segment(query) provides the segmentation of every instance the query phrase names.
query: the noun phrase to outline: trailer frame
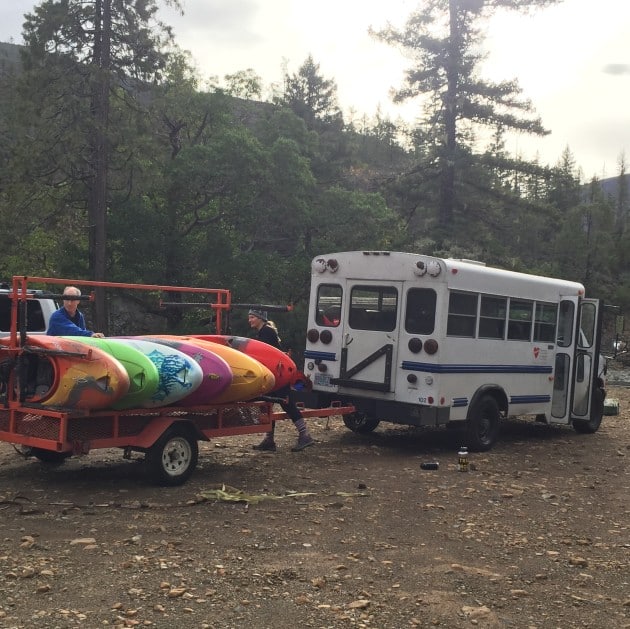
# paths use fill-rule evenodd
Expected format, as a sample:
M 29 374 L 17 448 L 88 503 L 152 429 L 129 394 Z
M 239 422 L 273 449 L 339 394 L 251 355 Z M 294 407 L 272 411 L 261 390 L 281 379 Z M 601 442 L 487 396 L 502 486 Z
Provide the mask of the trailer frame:
M 134 284 L 17 276 L 13 278 L 11 334 L 8 346 L 0 346 L 0 364 L 2 371 L 0 382 L 0 441 L 21 446 L 44 463 L 60 463 L 70 456 L 83 456 L 96 449 L 121 448 L 127 458 L 133 452 L 144 452 L 150 479 L 158 484 L 170 486 L 181 485 L 192 475 L 197 463 L 199 441 L 209 441 L 217 438 L 270 432 L 274 423 L 287 418 L 286 412 L 276 410 L 277 399 L 269 397 L 229 404 L 188 407 L 176 406 L 114 410 L 92 410 L 55 407 L 23 402 L 16 376 L 16 367 L 27 339 L 23 303 L 33 295 L 27 289 L 28 282 L 142 290 L 188 292 L 216 295 L 216 302 L 199 303 L 200 307 L 210 307 L 216 312 L 216 327 L 218 335 L 231 307 L 231 294 L 229 290 Z M 328 408 L 300 409 L 304 417 L 325 417 L 355 412 L 354 406 L 333 402 Z

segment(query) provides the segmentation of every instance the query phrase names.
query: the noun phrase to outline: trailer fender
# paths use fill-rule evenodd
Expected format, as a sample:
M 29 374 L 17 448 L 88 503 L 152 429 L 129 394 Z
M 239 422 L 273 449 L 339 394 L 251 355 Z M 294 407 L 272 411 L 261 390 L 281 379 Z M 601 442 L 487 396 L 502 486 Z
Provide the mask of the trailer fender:
M 204 434 L 200 432 L 194 424 L 177 417 L 172 417 L 163 416 L 153 419 L 133 440 L 133 446 L 138 448 L 147 449 L 154 445 L 165 432 L 175 423 L 181 423 L 187 425 L 194 436 L 199 440 L 203 440 L 207 441 L 208 439 Z

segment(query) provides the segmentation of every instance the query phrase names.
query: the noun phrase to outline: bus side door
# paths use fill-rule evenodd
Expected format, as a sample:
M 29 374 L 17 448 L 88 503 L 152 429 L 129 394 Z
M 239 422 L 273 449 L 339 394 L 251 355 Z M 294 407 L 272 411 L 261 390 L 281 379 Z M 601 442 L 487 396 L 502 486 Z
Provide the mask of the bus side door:
M 555 360 L 551 415 L 551 422 L 569 424 L 572 418 L 585 419 L 590 415 L 592 384 L 596 375 L 599 332 L 599 316 L 597 300 L 581 299 L 577 297 L 566 297 L 561 300 L 559 311 L 557 347 Z
M 598 300 L 582 299 L 580 306 L 580 324 L 577 334 L 577 346 L 575 355 L 574 388 L 571 419 L 587 420 L 590 418 L 593 386 L 598 374 L 599 342 L 600 332 L 599 304 Z
M 395 381 L 395 370 L 400 314 L 399 316 L 402 282 L 378 282 L 361 280 L 347 283 L 346 291 L 347 301 L 346 315 L 343 325 L 343 335 L 339 378 L 332 380 L 342 389 L 357 389 L 387 393 L 394 391 Z

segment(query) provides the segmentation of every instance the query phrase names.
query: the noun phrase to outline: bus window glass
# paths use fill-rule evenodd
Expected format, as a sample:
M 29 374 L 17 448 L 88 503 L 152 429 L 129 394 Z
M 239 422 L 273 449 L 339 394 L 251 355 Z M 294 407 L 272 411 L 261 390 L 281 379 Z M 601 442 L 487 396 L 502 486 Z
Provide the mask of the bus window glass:
M 596 310 L 594 304 L 590 303 L 583 303 L 581 307 L 580 329 L 581 333 L 578 340 L 578 346 L 584 348 L 591 348 L 593 345 L 596 321 Z
M 555 342 L 556 336 L 557 304 L 552 304 L 536 303 L 536 309 L 534 331 L 534 341 L 543 342 Z
M 528 341 L 531 339 L 533 302 L 511 299 L 509 309 L 508 334 L 508 340 L 517 340 Z
M 559 347 L 570 347 L 572 343 L 572 336 L 574 317 L 575 307 L 573 302 L 567 300 L 563 300 L 560 305 L 560 311 L 558 323 L 558 333 L 557 342 Z
M 451 292 L 449 298 L 449 311 L 447 325 L 447 335 L 452 336 L 469 337 L 473 338 L 475 335 L 476 325 L 478 294 Z
M 411 288 L 407 294 L 407 303 L 405 315 L 405 329 L 408 333 L 428 335 L 433 333 L 435 321 L 436 295 L 434 289 L 418 288 Z
M 350 304 L 349 324 L 350 328 L 375 331 L 392 331 L 396 328 L 397 318 L 398 294 L 396 288 L 389 286 L 354 286 L 351 291 Z
M 316 310 L 316 323 L 321 326 L 332 327 L 336 327 L 340 324 L 340 320 L 342 299 L 342 288 L 338 285 L 321 284 L 318 288 Z
M 498 339 L 504 339 L 507 308 L 507 298 L 496 297 L 481 295 L 479 331 L 479 338 Z
M 556 354 L 554 369 L 553 392 L 551 414 L 555 417 L 562 417 L 566 414 L 568 398 L 568 388 L 570 369 L 571 363 L 568 355 L 563 353 Z

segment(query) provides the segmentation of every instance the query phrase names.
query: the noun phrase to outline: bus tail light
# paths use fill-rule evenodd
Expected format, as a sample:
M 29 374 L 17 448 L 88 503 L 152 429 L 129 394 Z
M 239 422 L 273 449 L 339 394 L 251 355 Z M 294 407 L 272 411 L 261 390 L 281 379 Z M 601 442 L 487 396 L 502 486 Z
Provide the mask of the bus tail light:
M 331 342 L 333 337 L 331 331 L 329 330 L 324 330 L 320 333 L 319 337 L 322 343 L 327 344 Z
M 438 350 L 438 342 L 434 339 L 429 339 L 425 341 L 424 345 L 424 349 L 426 353 L 431 355 L 435 354 Z
M 318 341 L 320 336 L 318 330 L 312 328 L 307 331 L 307 338 L 309 342 L 314 343 Z
M 409 340 L 408 345 L 409 350 L 413 353 L 419 353 L 422 349 L 423 344 L 421 340 L 422 339 L 416 338 L 414 337 Z

